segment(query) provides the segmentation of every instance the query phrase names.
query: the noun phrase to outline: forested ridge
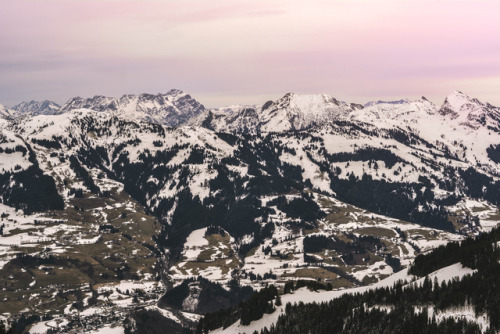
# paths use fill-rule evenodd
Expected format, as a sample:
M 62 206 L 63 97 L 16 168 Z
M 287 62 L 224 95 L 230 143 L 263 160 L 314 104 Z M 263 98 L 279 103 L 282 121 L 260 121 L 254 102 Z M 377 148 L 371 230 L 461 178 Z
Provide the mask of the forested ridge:
M 481 327 L 476 323 L 450 317 L 438 322 L 435 316 L 436 312 L 469 307 L 473 309 L 477 317 L 485 314 L 489 320 L 488 334 L 500 331 L 500 266 L 499 262 L 500 258 L 500 229 L 497 228 L 476 238 L 469 238 L 460 243 L 452 243 L 438 248 L 429 254 L 418 256 L 409 272 L 418 276 L 423 276 L 453 263 L 460 262 L 464 265 L 477 270 L 474 274 L 465 276 L 462 280 L 455 279 L 445 282 L 433 281 L 426 276 L 422 284 L 403 282 L 398 282 L 392 287 L 380 288 L 360 294 L 346 295 L 326 303 L 298 304 L 287 304 L 285 314 L 281 316 L 275 326 L 261 331 L 261 333 L 469 333 L 481 333 Z
M 497 333 L 500 329 L 500 286 L 498 278 L 500 277 L 500 227 L 475 238 L 469 238 L 459 243 L 452 243 L 438 248 L 426 255 L 419 255 L 409 270 L 409 274 L 425 278 L 413 282 L 399 281 L 391 287 L 379 288 L 362 293 L 348 294 L 325 303 L 306 304 L 302 303 L 288 304 L 276 324 L 262 330 L 261 334 L 276 333 L 482 333 L 479 323 L 451 317 L 437 318 L 436 314 L 443 312 L 453 313 L 457 309 L 472 309 L 477 318 L 484 315 L 488 321 L 488 333 Z M 219 327 L 226 327 L 240 319 L 243 325 L 274 311 L 273 305 L 279 305 L 282 301 L 274 292 L 276 288 L 272 287 L 273 294 L 265 289 L 237 306 L 208 315 L 200 321 L 197 333 L 205 333 Z M 440 282 L 428 278 L 428 274 L 457 262 L 476 270 L 472 275 L 467 275 L 463 278 Z M 283 293 L 288 293 L 303 286 L 308 286 L 313 290 L 332 288 L 310 280 L 311 284 L 287 284 Z M 259 310 L 250 317 L 246 316 L 252 310 Z

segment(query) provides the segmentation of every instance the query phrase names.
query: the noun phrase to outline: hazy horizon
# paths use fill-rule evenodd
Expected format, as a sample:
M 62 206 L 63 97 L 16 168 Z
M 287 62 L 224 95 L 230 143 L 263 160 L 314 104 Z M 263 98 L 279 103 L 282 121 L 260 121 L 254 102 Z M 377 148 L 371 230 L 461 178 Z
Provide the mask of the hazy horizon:
M 209 108 L 234 104 L 260 104 L 291 92 L 302 94 L 327 94 L 348 102 L 364 103 L 375 100 L 415 99 L 424 96 L 438 105 L 455 89 L 486 102 L 500 106 L 500 19 L 500 2 L 463 0 L 421 1 L 382 0 L 288 1 L 227 1 L 207 2 L 199 0 L 186 1 L 46 0 L 0 0 L 3 9 L 0 15 L 0 103 L 10 107 L 28 100 L 52 100 L 62 105 L 73 96 L 89 97 L 100 95 L 119 97 L 125 94 L 164 93 L 173 88 L 182 89 Z
M 295 92 L 284 92 L 284 93 L 272 96 L 265 96 L 257 97 L 261 99 L 255 102 L 243 103 L 230 103 L 222 105 L 210 105 L 203 102 L 207 99 L 201 99 L 187 91 L 180 89 L 202 104 L 207 108 L 212 108 L 227 107 L 233 105 L 261 105 L 270 100 L 274 101 L 277 100 L 288 93 L 295 93 L 301 95 L 308 95 L 325 94 L 333 97 L 340 101 L 348 103 L 356 103 L 364 105 L 367 103 L 381 101 L 387 102 L 398 101 L 403 99 L 416 100 L 424 97 L 438 106 L 442 104 L 446 98 L 451 92 L 438 101 L 434 101 L 425 96 L 421 96 L 409 97 L 405 96 L 395 97 L 381 98 L 363 101 L 350 101 L 331 94 L 323 93 L 313 93 L 303 94 Z M 87 98 L 91 98 L 95 96 L 83 96 L 75 95 L 62 102 L 49 99 L 41 99 L 35 100 L 31 99 L 27 99 L 11 105 L 7 105 L 1 102 L 0 103 L 9 108 L 12 108 L 24 102 L 29 102 L 33 101 L 42 102 L 46 100 L 54 102 L 61 106 L 61 107 L 75 97 Z M 153 92 L 131 93 L 122 94 L 115 96 L 107 96 L 105 97 L 119 98 L 125 95 L 155 94 L 166 94 L 170 89 L 168 89 L 164 92 Z M 473 98 L 476 96 L 471 96 L 465 92 L 461 92 Z M 482 100 L 481 102 L 487 102 L 491 104 L 489 101 Z M 101 93 L 96 95 L 102 95 Z M 171 88 L 176 89 L 178 88 Z

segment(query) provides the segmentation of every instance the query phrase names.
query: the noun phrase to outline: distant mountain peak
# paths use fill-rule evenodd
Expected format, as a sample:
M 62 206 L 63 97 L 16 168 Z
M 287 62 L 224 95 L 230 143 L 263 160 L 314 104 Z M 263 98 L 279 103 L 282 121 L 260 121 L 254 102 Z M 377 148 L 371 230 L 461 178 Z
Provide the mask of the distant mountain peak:
M 439 111 L 442 116 L 450 118 L 460 124 L 468 127 L 472 129 L 478 129 L 483 126 L 485 126 L 496 131 L 500 131 L 500 108 L 495 107 L 488 103 L 484 103 L 457 90 L 447 96 Z
M 471 108 L 475 105 L 482 104 L 476 99 L 472 99 L 467 95 L 458 90 L 456 90 L 449 94 L 446 98 L 443 104 L 439 110 L 440 115 L 448 116 L 454 119 L 458 118 L 461 114 L 469 112 Z
M 177 126 L 183 124 L 188 120 L 198 115 L 205 110 L 204 106 L 187 94 L 180 90 L 176 89 L 172 89 L 165 93 L 152 94 L 148 93 L 143 93 L 139 95 L 130 94 L 124 95 L 120 98 L 108 97 L 97 95 L 92 98 L 87 98 L 75 97 L 69 100 L 60 110 L 67 111 L 84 108 L 102 112 L 107 112 L 130 120 L 151 122 L 163 124 L 169 126 Z
M 404 97 L 404 99 L 388 101 L 381 100 L 375 101 L 371 101 L 365 104 L 364 107 L 370 107 L 379 104 L 392 104 L 396 105 L 397 104 L 402 104 L 409 103 L 412 101 Z
M 60 110 L 60 106 L 56 103 L 52 101 L 46 100 L 40 101 L 30 100 L 32 101 L 23 102 L 17 105 L 12 108 L 15 112 L 16 117 L 28 116 L 45 115 L 51 115 L 55 114 Z
M 171 89 L 165 94 L 168 95 L 178 95 L 185 94 L 185 92 L 179 89 Z

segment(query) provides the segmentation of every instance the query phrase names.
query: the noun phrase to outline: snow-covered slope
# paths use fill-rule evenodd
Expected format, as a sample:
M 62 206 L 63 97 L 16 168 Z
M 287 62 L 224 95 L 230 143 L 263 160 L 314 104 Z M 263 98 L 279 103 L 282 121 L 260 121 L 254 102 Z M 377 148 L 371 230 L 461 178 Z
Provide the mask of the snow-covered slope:
M 11 118 L 12 116 L 13 111 L 5 106 L 1 104 L 0 105 L 0 118 L 7 119 L 7 118 Z
M 120 98 L 97 96 L 90 98 L 75 97 L 70 100 L 61 108 L 61 112 L 84 108 L 102 112 L 106 112 L 134 121 L 143 121 L 163 124 L 169 126 L 177 126 L 182 124 L 191 118 L 196 116 L 205 110 L 204 106 L 190 96 L 190 95 L 179 90 L 172 89 L 165 94 L 157 94 L 125 95 Z
M 390 102 L 379 101 L 375 103 L 369 103 L 361 110 L 348 114 L 347 118 L 354 121 L 375 123 L 376 122 L 389 122 L 403 127 L 404 123 L 409 124 L 417 124 L 421 119 L 431 117 L 436 114 L 437 109 L 435 105 L 424 97 L 415 101 L 411 101 L 407 99 L 398 101 Z M 386 124 L 382 123 L 383 127 Z
M 27 102 L 23 102 L 17 105 L 12 108 L 15 112 L 16 117 L 28 116 L 45 115 L 52 115 L 57 113 L 61 107 L 55 102 L 46 100 L 42 101 L 32 101 Z
M 403 100 L 392 102 L 381 102 L 370 104 L 362 110 L 347 115 L 347 120 L 360 125 L 364 128 L 376 131 L 385 130 L 399 133 L 406 137 L 413 135 L 424 141 L 426 146 L 433 145 L 445 151 L 449 156 L 466 163 L 480 164 L 489 172 L 498 173 L 496 165 L 487 151 L 488 147 L 500 144 L 500 108 L 481 102 L 456 90 L 448 96 L 440 108 L 423 97 L 415 101 Z M 399 141 L 403 138 L 399 135 Z

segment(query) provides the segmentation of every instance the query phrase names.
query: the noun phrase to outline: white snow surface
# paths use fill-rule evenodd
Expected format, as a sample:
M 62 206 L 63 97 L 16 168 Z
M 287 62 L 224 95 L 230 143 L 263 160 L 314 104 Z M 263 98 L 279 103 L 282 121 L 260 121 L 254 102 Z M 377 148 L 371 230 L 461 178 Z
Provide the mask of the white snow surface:
M 207 230 L 207 228 L 201 228 L 203 229 L 194 230 L 187 238 L 184 246 L 183 255 L 188 260 L 195 261 L 200 253 L 202 252 L 203 246 L 207 246 L 209 244 L 208 240 L 204 237 Z

